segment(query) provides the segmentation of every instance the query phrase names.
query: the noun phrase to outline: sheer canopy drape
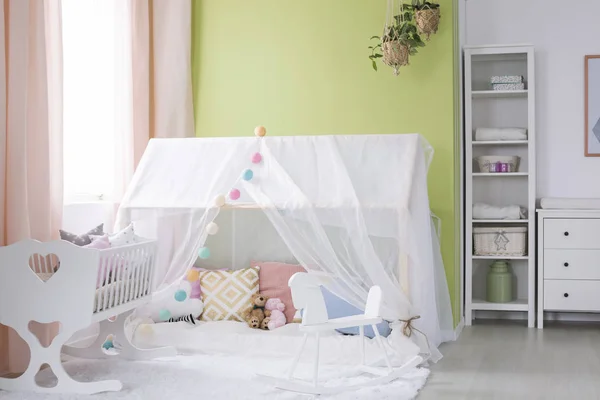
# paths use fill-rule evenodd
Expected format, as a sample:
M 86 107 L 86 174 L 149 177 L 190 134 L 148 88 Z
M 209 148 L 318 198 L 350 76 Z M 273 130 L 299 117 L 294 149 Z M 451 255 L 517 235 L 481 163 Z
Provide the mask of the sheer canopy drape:
M 262 249 L 267 248 L 276 255 L 283 246 L 290 257 L 311 271 L 327 272 L 335 277 L 331 291 L 358 307 L 364 306 L 370 285 L 380 285 L 384 294 L 382 316 L 391 321 L 407 320 L 420 315 L 413 325 L 426 334 L 432 347 L 432 358 L 440 358 L 436 348 L 444 338 L 444 332 L 451 331 L 452 316 L 443 267 L 431 221 L 427 191 L 428 145 L 420 135 L 359 135 L 355 136 L 321 136 L 220 139 L 152 140 L 119 210 L 120 227 L 133 220 L 140 233 L 159 239 L 160 252 L 157 279 L 159 290 L 177 282 L 196 261 L 198 251 L 203 245 L 211 248 L 210 268 L 243 268 L 260 253 L 262 257 L 269 257 Z M 217 207 L 213 201 L 219 194 L 227 194 L 233 186 L 242 192 L 238 200 L 228 200 L 226 207 Z M 204 228 L 211 220 L 223 225 L 223 231 L 208 240 Z M 245 169 L 253 170 L 253 178 L 247 182 L 240 178 Z M 253 165 L 251 158 L 255 152 L 262 154 L 262 162 Z M 222 252 L 231 252 L 231 257 L 218 261 Z

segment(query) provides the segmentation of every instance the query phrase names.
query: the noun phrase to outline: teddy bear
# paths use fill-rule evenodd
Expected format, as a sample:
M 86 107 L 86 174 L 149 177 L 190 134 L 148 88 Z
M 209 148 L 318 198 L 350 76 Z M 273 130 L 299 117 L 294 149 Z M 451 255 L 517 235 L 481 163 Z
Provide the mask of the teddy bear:
M 266 324 L 263 324 L 265 317 L 265 306 L 268 300 L 268 297 L 261 294 L 254 294 L 251 298 L 252 309 L 247 313 L 245 319 L 248 324 L 251 328 L 258 329 L 267 329 Z
M 286 317 L 283 311 L 285 311 L 285 305 L 280 299 L 276 298 L 269 298 L 265 304 L 265 318 L 260 326 L 265 325 L 264 329 L 273 330 L 286 324 Z

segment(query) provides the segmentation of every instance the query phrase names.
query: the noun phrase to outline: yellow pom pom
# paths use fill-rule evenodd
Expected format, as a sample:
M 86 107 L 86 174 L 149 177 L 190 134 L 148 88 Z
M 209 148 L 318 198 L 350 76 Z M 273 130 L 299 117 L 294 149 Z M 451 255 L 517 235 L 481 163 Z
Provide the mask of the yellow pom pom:
M 199 271 L 193 269 L 189 271 L 187 275 L 187 280 L 190 282 L 194 282 L 198 280 L 199 278 Z
M 259 126 L 255 128 L 254 133 L 257 137 L 264 137 L 266 134 L 266 128 L 263 126 Z

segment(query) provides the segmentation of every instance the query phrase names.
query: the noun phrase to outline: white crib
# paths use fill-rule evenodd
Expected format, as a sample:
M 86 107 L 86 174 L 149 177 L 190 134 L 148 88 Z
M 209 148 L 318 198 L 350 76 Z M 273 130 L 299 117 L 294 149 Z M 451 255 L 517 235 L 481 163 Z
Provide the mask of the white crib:
M 120 381 L 106 381 L 86 383 L 74 381 L 65 371 L 61 363 L 61 351 L 72 356 L 86 358 L 101 358 L 110 357 L 100 348 L 109 334 L 114 334 L 121 345 L 119 356 L 135 360 L 176 355 L 174 348 L 140 349 L 132 345 L 125 333 L 125 321 L 136 308 L 150 301 L 154 286 L 153 278 L 156 261 L 156 242 L 148 240 L 125 246 L 103 250 L 89 249 L 77 246 L 65 241 L 41 242 L 33 240 L 25 240 L 6 247 L 0 247 L 0 323 L 14 328 L 28 345 L 32 354 L 28 368 L 20 377 L 12 379 L 0 378 L 0 389 L 12 391 L 59 392 L 90 394 L 107 391 L 117 391 L 123 388 Z M 64 346 L 74 333 L 96 322 L 100 322 L 100 332 L 93 344 L 85 348 Z M 30 329 L 32 321 L 44 324 L 55 322 L 60 324 L 59 332 L 48 347 L 44 347 Z M 35 376 L 43 364 L 48 364 L 58 379 L 57 385 L 53 387 L 41 387 L 35 381 Z

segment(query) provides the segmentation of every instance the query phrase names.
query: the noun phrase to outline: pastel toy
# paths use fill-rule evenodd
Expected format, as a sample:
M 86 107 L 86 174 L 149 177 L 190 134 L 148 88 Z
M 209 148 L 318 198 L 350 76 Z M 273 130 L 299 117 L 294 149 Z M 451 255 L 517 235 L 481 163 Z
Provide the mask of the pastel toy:
M 285 325 L 286 323 L 286 317 L 284 313 L 278 310 L 273 310 L 270 315 L 269 320 L 267 323 L 267 326 L 269 330 L 273 330 Z
M 171 318 L 171 314 L 168 310 L 164 309 L 163 309 L 159 311 L 159 319 L 162 321 L 166 321 L 170 319 Z
M 258 152 L 257 152 L 255 153 L 254 153 L 251 159 L 252 163 L 257 164 L 261 163 L 262 159 L 262 155 Z
M 241 194 L 239 190 L 234 188 L 230 191 L 229 196 L 232 200 L 236 200 L 239 199 Z
M 281 312 L 285 311 L 285 304 L 278 298 L 269 298 L 266 303 L 265 305 L 265 309 L 269 311 L 272 311 L 277 310 Z
M 259 126 L 255 128 L 254 133 L 257 137 L 264 137 L 266 134 L 266 128 L 263 126 Z

